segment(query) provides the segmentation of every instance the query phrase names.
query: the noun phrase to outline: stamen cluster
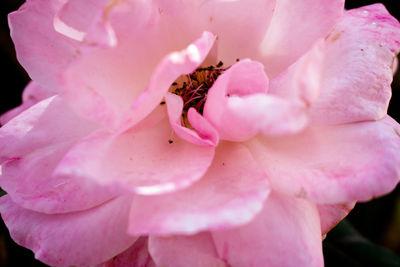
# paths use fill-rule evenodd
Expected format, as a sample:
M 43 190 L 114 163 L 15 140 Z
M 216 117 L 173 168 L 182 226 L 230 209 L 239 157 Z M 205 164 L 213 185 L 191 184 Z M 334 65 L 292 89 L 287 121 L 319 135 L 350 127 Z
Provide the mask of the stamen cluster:
M 184 76 L 180 83 L 176 82 L 173 83 L 171 92 L 182 97 L 184 104 L 182 116 L 184 120 L 190 107 L 194 107 L 200 114 L 203 114 L 204 105 L 206 101 L 208 91 L 211 87 L 215 81 L 227 68 L 223 68 L 223 62 L 221 61 L 215 66 L 210 66 L 203 68 L 199 68 L 191 74 Z

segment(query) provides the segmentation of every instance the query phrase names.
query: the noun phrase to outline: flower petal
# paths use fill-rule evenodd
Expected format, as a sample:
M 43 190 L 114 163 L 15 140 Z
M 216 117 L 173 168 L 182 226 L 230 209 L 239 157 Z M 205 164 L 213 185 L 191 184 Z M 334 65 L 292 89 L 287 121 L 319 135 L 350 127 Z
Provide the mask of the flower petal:
M 255 59 L 262 61 L 265 65 L 268 76 L 272 78 L 284 70 L 309 50 L 318 39 L 326 36 L 330 31 L 337 21 L 342 15 L 344 8 L 344 0 L 317 1 L 313 0 L 294 1 L 288 0 L 279 0 L 276 4 L 275 10 L 267 32 L 260 46 L 261 56 Z
M 361 121 L 380 119 L 386 115 L 391 93 L 390 85 L 392 81 L 395 55 L 400 52 L 400 23 L 387 12 L 383 5 L 378 4 L 347 11 L 326 40 L 326 56 L 320 98 L 313 104 L 310 114 L 313 124 L 338 124 Z
M 262 208 L 263 203 L 269 192 L 269 187 L 267 179 L 263 173 L 259 171 L 248 150 L 240 144 L 225 144 L 221 143 L 218 147 L 215 158 L 212 165 L 202 179 L 187 189 L 170 194 L 155 196 L 135 196 L 130 215 L 129 232 L 133 234 L 155 234 L 159 235 L 176 234 L 190 234 L 209 229 L 222 229 L 249 222 Z
M 122 132 L 139 122 L 150 113 L 160 102 L 172 83 L 182 74 L 190 73 L 200 65 L 207 55 L 215 40 L 215 36 L 205 31 L 199 39 L 182 42 L 178 41 L 172 46 L 167 44 L 169 30 L 164 29 L 171 22 L 165 24 L 154 12 L 158 12 L 155 4 L 147 1 L 125 1 L 118 4 L 108 13 L 107 17 L 118 41 L 118 45 L 111 47 L 97 46 L 86 48 L 81 51 L 81 56 L 74 61 L 62 77 L 63 93 L 70 103 L 78 112 L 86 117 L 115 128 L 121 127 L 120 131 Z M 79 90 L 80 99 L 75 97 Z M 189 43 L 185 50 L 179 50 Z M 159 45 L 165 39 L 165 44 Z
M 62 158 L 73 144 L 68 142 L 47 147 L 23 157 L 5 162 L 1 167 L 0 185 L 10 196 L 15 203 L 25 208 L 46 213 L 62 213 L 83 210 L 91 208 L 107 201 L 114 197 L 116 193 L 104 188 L 100 187 L 96 184 L 90 183 L 86 181 L 82 181 L 75 177 L 71 176 L 59 176 L 53 175 L 54 169 Z
M 234 1 L 204 1 L 198 6 L 199 10 L 191 10 L 192 13 L 199 13 L 206 29 L 218 36 L 218 40 L 217 44 L 218 50 L 218 58 L 223 61 L 226 66 L 234 64 L 237 58 L 241 59 L 246 58 L 258 59 L 259 55 L 259 46 L 266 33 L 275 9 L 275 2 L 280 2 L 273 0 L 236 0 Z
M 23 103 L 19 106 L 5 113 L 0 116 L 0 123 L 3 125 L 7 123 L 10 120 L 18 115 L 22 112 L 40 101 L 45 99 L 54 95 L 54 92 L 43 87 L 39 85 L 36 82 L 32 81 L 28 83 L 23 92 L 22 99 Z
M 36 258 L 45 263 L 54 266 L 86 266 L 95 264 L 104 261 L 128 248 L 137 238 L 126 235 L 127 218 L 132 198 L 128 197 L 119 198 L 87 211 L 57 215 L 49 215 L 35 212 L 21 208 L 13 202 L 8 195 L 0 197 L 0 209 L 1 215 L 9 230 L 13 239 L 19 244 L 33 250 Z
M 335 204 L 327 204 L 317 205 L 318 211 L 320 216 L 322 233 L 323 235 L 327 233 L 335 226 L 345 217 L 347 216 L 349 212 L 353 209 L 356 203 L 354 202 L 347 202 L 349 203 Z
M 36 150 L 59 143 L 75 141 L 81 138 L 97 128 L 96 125 L 76 116 L 59 96 L 53 96 L 38 103 L 11 120 L 7 124 L 0 128 L 0 159 L 14 159 L 22 156 Z
M 244 141 L 259 133 L 270 135 L 277 135 L 291 133 L 298 131 L 304 127 L 307 121 L 306 114 L 301 112 L 304 106 L 301 102 L 293 103 L 281 98 L 266 94 L 268 87 L 268 79 L 264 72 L 262 64 L 248 60 L 241 60 L 219 76 L 209 91 L 206 103 L 204 109 L 204 117 L 216 127 L 221 138 L 230 141 Z
M 399 181 L 400 175 L 400 125 L 391 118 L 387 117 L 379 121 L 311 128 L 297 135 L 278 138 L 260 138 L 252 140 L 249 144 L 250 150 L 269 176 L 273 189 L 297 196 L 308 198 L 317 202 L 330 204 L 357 201 L 366 201 L 391 191 Z
M 103 130 L 98 131 L 78 143 L 66 156 L 57 168 L 56 173 L 60 175 L 69 175 L 92 179 L 93 181 L 111 188 L 115 187 L 139 194 L 159 194 L 177 190 L 188 186 L 202 177 L 210 165 L 214 155 L 214 147 L 201 147 L 187 142 L 177 137 L 172 137 L 172 131 L 166 119 L 146 129 L 135 130 L 135 128 L 120 135 L 112 134 Z M 97 155 L 94 159 L 93 155 Z
M 40 85 L 51 90 L 56 91 L 57 87 L 57 76 L 76 55 L 77 42 L 56 32 L 53 26 L 53 19 L 55 14 L 61 7 L 64 1 L 60 0 L 31 0 L 22 5 L 18 11 L 9 14 L 9 23 L 11 31 L 11 36 L 14 42 L 18 60 L 28 73 L 30 77 Z
M 161 237 L 151 236 L 149 239 L 149 251 L 157 266 L 164 266 L 185 267 L 189 266 L 194 267 L 202 267 L 206 266 L 211 267 L 226 267 L 228 265 L 218 258 L 215 248 L 214 242 L 210 233 L 206 232 L 191 236 L 179 236 Z
M 96 126 L 78 117 L 70 111 L 63 101 L 57 95 L 44 100 L 33 106 L 13 119 L 0 129 L 0 157 L 4 161 L 1 167 L 0 185 L 11 197 L 13 201 L 25 208 L 47 213 L 61 213 L 91 208 L 114 197 L 114 192 L 101 188 L 95 184 L 81 181 L 72 176 L 56 176 L 52 173 L 59 162 L 76 141 L 94 130 Z
M 301 199 L 292 198 L 272 192 L 266 201 L 263 210 L 250 223 L 240 227 L 222 231 L 216 231 L 212 233 L 219 256 L 224 260 L 234 266 L 297 266 L 302 267 L 323 266 L 322 243 L 321 236 L 320 223 L 317 209 L 312 203 Z
M 286 70 L 271 80 L 270 87 L 268 93 L 272 95 L 296 102 L 303 102 L 308 107 L 318 98 L 321 89 L 322 75 L 322 70 L 324 65 L 325 51 L 325 39 L 321 39 L 316 42 L 312 49 L 309 51 Z

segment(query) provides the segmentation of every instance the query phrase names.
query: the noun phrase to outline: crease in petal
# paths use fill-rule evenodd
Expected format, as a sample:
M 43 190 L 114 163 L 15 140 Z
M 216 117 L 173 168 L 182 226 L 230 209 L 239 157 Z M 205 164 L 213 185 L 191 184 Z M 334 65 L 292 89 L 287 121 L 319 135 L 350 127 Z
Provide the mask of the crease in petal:
M 136 235 L 146 234 L 151 235 L 192 234 L 211 229 L 223 229 L 247 223 L 262 209 L 263 204 L 269 193 L 269 186 L 268 179 L 258 167 L 248 150 L 240 144 L 221 144 L 217 148 L 215 160 L 207 173 L 198 181 L 186 189 L 168 194 L 153 196 L 135 196 L 130 213 L 130 219 L 129 232 Z
M 0 197 L 0 209 L 1 215 L 10 232 L 12 237 L 17 243 L 34 251 L 36 259 L 53 266 L 89 266 L 106 260 L 120 253 L 128 248 L 134 243 L 137 238 L 126 234 L 127 218 L 132 198 L 131 196 L 117 198 L 95 208 L 81 212 L 53 215 L 43 214 L 22 208 L 13 202 L 8 195 Z

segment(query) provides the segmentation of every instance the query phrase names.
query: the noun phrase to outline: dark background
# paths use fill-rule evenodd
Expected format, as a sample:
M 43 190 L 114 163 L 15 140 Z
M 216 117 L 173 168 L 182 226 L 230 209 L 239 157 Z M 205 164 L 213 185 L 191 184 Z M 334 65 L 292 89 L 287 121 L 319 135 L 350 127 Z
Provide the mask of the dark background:
M 365 203 L 358 204 L 348 217 L 345 224 L 341 224 L 329 234 L 327 239 L 324 243 L 324 252 L 326 259 L 326 266 L 355 266 L 353 259 L 348 261 L 342 257 L 349 255 L 353 256 L 358 253 L 353 246 L 340 245 L 338 249 L 332 249 L 334 243 L 346 227 L 353 226 L 355 230 L 363 236 L 373 244 L 383 247 L 384 252 L 389 251 L 400 256 L 400 186 L 394 192 L 384 197 Z M 0 114 L 20 104 L 22 90 L 29 80 L 28 76 L 16 60 L 13 45 L 9 36 L 9 31 L 7 23 L 7 13 L 17 9 L 24 2 L 20 0 L 1 0 L 0 5 L 0 61 L 1 67 Z M 35 260 L 32 252 L 15 244 L 10 238 L 6 228 L 0 219 L 0 266 L 15 267 L 28 267 L 47 266 Z M 393 90 L 393 95 L 388 113 L 400 123 L 400 72 L 398 72 L 394 79 L 392 86 Z M 399 4 L 398 0 L 379 1 L 384 4 L 391 14 L 399 20 L 400 16 L 400 9 L 395 7 L 395 3 Z M 379 2 L 374 1 L 346 0 L 346 8 L 349 9 Z M 375 263 L 368 259 L 369 263 L 364 263 L 356 266 L 400 266 L 400 260 L 396 264 L 396 259 L 390 263 Z M 370 254 L 368 250 L 372 246 L 364 244 L 363 249 L 359 254 L 366 256 Z M 391 254 L 385 254 L 379 257 L 391 257 Z M 382 248 L 372 247 L 375 252 Z M 358 236 L 356 240 L 365 240 Z

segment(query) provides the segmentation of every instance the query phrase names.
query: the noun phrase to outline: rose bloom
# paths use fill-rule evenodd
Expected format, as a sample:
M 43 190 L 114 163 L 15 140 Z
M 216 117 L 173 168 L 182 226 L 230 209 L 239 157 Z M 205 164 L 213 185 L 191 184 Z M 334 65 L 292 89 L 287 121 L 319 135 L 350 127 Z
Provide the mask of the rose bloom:
M 349 212 L 357 201 L 366 201 L 392 191 L 400 179 L 400 125 L 386 114 L 391 92 L 390 84 L 397 62 L 394 57 L 400 51 L 400 24 L 379 4 L 346 11 L 343 0 L 320 1 L 262 0 L 154 0 L 29 0 L 17 11 L 9 15 L 11 33 L 19 60 L 32 79 L 23 93 L 23 104 L 1 116 L 0 142 L 1 186 L 8 194 L 0 198 L 0 213 L 13 238 L 18 244 L 33 250 L 37 259 L 53 266 L 323 266 L 322 241 L 326 233 Z

